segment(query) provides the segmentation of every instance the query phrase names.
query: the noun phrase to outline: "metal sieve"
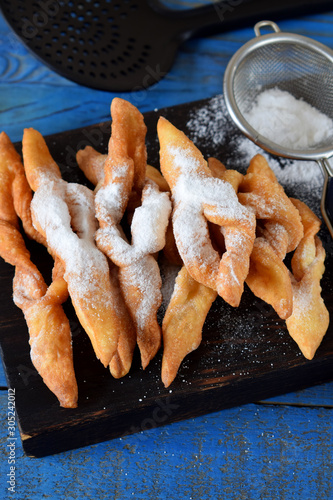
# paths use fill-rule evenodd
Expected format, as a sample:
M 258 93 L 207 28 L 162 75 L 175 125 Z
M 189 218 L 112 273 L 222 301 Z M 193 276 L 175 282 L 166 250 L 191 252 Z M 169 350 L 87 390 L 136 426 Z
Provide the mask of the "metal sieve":
M 227 108 L 233 120 L 243 133 L 256 144 L 271 154 L 299 160 L 314 160 L 318 162 L 324 175 L 324 180 L 321 204 L 321 213 L 333 239 L 333 232 L 332 224 L 333 216 L 333 169 L 328 160 L 333 154 L 333 141 L 322 143 L 310 149 L 291 149 L 277 143 L 258 133 L 248 122 L 244 116 L 259 93 L 271 88 L 277 88 L 288 92 L 298 99 L 302 99 L 333 120 L 333 51 L 324 45 L 307 37 L 290 33 L 283 33 L 275 23 L 270 21 L 261 21 L 255 25 L 254 29 L 256 37 L 248 42 L 237 51 L 231 59 L 226 69 L 224 77 L 224 94 Z M 265 27 L 274 31 L 262 35 L 260 30 Z

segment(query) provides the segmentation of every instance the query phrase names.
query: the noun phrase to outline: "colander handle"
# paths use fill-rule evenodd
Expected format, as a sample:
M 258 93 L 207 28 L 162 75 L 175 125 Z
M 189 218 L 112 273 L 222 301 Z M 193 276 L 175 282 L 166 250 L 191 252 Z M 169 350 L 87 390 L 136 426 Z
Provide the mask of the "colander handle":
M 333 175 L 332 168 L 327 159 L 323 159 L 318 161 L 323 171 L 324 175 L 324 183 L 321 202 L 321 210 L 323 218 L 326 224 L 332 238 L 333 238 Z

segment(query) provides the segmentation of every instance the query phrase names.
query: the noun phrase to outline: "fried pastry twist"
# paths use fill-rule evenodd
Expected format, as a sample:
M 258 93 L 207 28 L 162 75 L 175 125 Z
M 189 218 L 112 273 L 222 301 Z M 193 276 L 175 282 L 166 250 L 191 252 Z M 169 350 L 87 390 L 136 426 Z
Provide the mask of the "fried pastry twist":
M 90 146 L 86 146 L 83 150 L 78 150 L 76 158 L 79 166 L 86 176 L 96 187 L 96 193 L 102 185 L 104 180 L 104 165 L 109 155 L 100 153 Z M 113 358 L 110 364 L 111 374 L 117 378 L 127 373 L 131 365 L 133 351 L 137 341 L 137 333 L 133 331 L 134 334 L 129 338 L 120 333 L 117 353 Z M 145 178 L 154 181 L 162 192 L 168 192 L 169 188 L 165 180 L 157 169 L 147 164 Z M 134 210 L 141 205 L 141 199 L 133 189 L 127 203 L 128 218 L 132 219 Z M 166 236 L 168 244 L 169 254 L 174 250 L 172 236 L 168 230 Z M 145 133 L 145 127 L 142 120 L 142 116 L 138 114 L 143 133 L 141 136 L 140 142 L 144 141 Z M 132 314 L 135 315 L 135 309 L 136 305 L 131 300 L 131 293 L 127 296 L 133 310 Z M 113 129 L 115 133 L 116 121 L 114 119 Z M 130 289 L 124 285 L 124 290 L 128 289 L 128 294 Z M 158 331 L 155 325 L 153 331 Z M 153 356 L 150 354 L 147 359 Z M 124 269 L 121 274 L 125 274 Z M 128 105 L 121 104 L 123 107 Z M 143 345 L 141 350 L 144 351 Z
M 83 172 L 89 181 L 98 189 L 98 185 L 104 181 L 104 168 L 105 162 L 109 155 L 98 152 L 92 146 L 87 146 L 83 149 L 78 151 L 76 155 L 76 159 L 79 167 Z M 166 181 L 158 170 L 154 167 L 148 164 L 146 166 L 145 177 L 155 182 L 162 192 L 169 192 L 169 187 Z
M 47 241 L 49 251 L 60 259 L 65 271 L 64 275 L 77 317 L 90 338 L 96 355 L 104 366 L 108 366 L 117 349 L 119 333 L 124 329 L 131 329 L 132 325 L 118 288 L 111 282 L 108 261 L 101 251 L 95 246 L 94 235 L 98 225 L 95 216 L 93 192 L 84 186 L 66 182 L 62 179 L 59 168 L 51 156 L 43 137 L 34 129 L 26 129 L 23 138 L 23 148 L 24 166 L 29 184 L 35 192 L 31 207 L 34 225 Z
M 329 314 L 321 295 L 320 281 L 325 269 L 324 263 L 325 257 L 325 251 L 320 240 L 317 235 L 320 227 L 320 221 L 310 209 L 301 200 L 290 199 L 300 213 L 304 229 L 304 235 L 293 255 L 291 263 L 292 271 L 291 279 L 293 292 L 293 311 L 291 316 L 285 321 L 290 335 L 295 340 L 304 356 L 308 359 L 312 359 L 326 332 L 329 324 Z
M 83 149 L 79 150 L 76 154 L 76 159 L 78 164 L 80 168 L 83 172 L 88 180 L 95 186 L 102 182 L 104 178 L 104 165 L 107 155 L 100 153 L 90 146 L 87 146 Z
M 171 189 L 174 205 L 172 220 L 176 243 L 183 262 L 192 278 L 210 288 L 216 290 L 231 306 L 238 306 L 240 301 L 249 267 L 249 259 L 253 246 L 255 235 L 255 217 L 253 212 L 240 204 L 232 185 L 213 176 L 200 152 L 186 136 L 165 119 L 161 117 L 158 123 L 158 135 L 160 143 L 160 156 L 161 170 Z M 212 222 L 222 228 L 226 250 L 221 257 L 218 251 L 214 249 L 209 235 L 208 222 Z
M 254 293 L 273 306 L 280 317 L 285 319 L 288 332 L 295 341 L 306 358 L 312 359 L 327 330 L 329 322 L 329 314 L 321 296 L 320 281 L 324 271 L 325 252 L 321 242 L 317 235 L 320 227 L 320 221 L 304 203 L 296 199 L 287 197 L 264 157 L 257 154 L 251 161 L 248 172 L 240 186 L 238 195 L 241 202 L 250 205 L 256 210 L 258 233 L 251 256 L 250 270 L 246 281 Z M 282 261 L 287 253 L 294 251 L 291 261 L 291 273 Z
M 164 348 L 162 362 L 162 381 L 167 388 L 175 378 L 180 365 L 185 356 L 199 347 L 202 340 L 202 329 L 211 306 L 217 296 L 217 292 L 193 279 L 188 272 L 185 266 L 182 266 L 176 279 L 174 290 L 166 310 L 162 325 L 163 342 Z M 217 158 L 208 158 L 208 166 L 214 177 L 230 184 L 236 193 L 243 176 L 235 170 L 228 170 Z M 225 249 L 224 237 L 222 229 L 219 225 L 209 222 L 209 230 L 213 246 L 222 253 Z M 171 253 L 170 263 L 174 263 L 174 257 Z
M 186 355 L 198 348 L 202 340 L 202 328 L 208 313 L 217 295 L 217 292 L 195 281 L 189 274 L 184 265 L 177 276 L 173 293 L 165 314 L 162 325 L 163 338 L 162 381 L 167 388 L 174 379 L 178 371 L 180 365 Z
M 59 260 L 56 260 L 52 275 L 52 284 L 48 287 L 36 266 L 32 263 L 23 238 L 19 230 L 18 215 L 26 232 L 32 238 L 44 244 L 44 239 L 32 226 L 30 207 L 32 193 L 24 174 L 24 170 L 20 157 L 6 134 L 2 132 L 0 136 L 0 254 L 4 259 L 15 267 L 15 275 L 13 283 L 13 296 L 15 304 L 23 311 L 28 326 L 31 361 L 47 386 L 57 397 L 62 407 L 69 408 L 77 407 L 78 390 L 74 372 L 71 339 L 70 325 L 61 305 L 68 297 L 67 286 L 63 278 L 63 269 Z
M 95 186 L 97 191 L 104 179 L 104 165 L 108 155 L 100 153 L 90 146 L 87 146 L 83 149 L 78 151 L 76 157 L 77 162 L 80 168 L 84 173 L 87 178 Z M 166 240 L 163 252 L 170 263 L 174 263 L 176 265 L 181 265 L 182 261 L 179 255 L 174 239 L 171 219 L 166 232 Z M 166 181 L 159 171 L 154 167 L 148 164 L 146 166 L 146 178 L 155 182 L 158 186 L 160 191 L 165 192 L 170 192 L 170 189 Z M 141 205 L 141 200 L 136 194 L 134 198 L 134 203 L 131 203 L 132 199 L 128 201 L 131 206 L 128 205 L 127 209 L 129 213 L 129 218 L 131 218 L 136 207 Z
M 244 206 L 251 207 L 257 217 L 257 236 L 254 242 L 250 260 L 250 267 L 246 282 L 254 294 L 272 306 L 282 319 L 286 319 L 291 315 L 293 308 L 293 294 L 289 272 L 283 261 L 287 253 L 295 250 L 303 235 L 303 228 L 299 212 L 287 196 L 282 187 L 277 181 L 273 172 L 262 155 L 256 155 L 251 161 L 247 172 L 239 186 L 238 193 L 238 199 Z
M 160 191 L 156 183 L 146 178 L 146 159 L 145 138 L 146 130 L 141 113 L 129 103 L 120 99 L 114 99 L 111 106 L 112 128 L 108 155 L 104 167 L 104 181 L 95 198 L 96 213 L 100 226 L 96 234 L 97 245 L 119 268 L 120 285 L 136 328 L 137 340 L 141 355 L 142 365 L 144 369 L 155 355 L 161 344 L 161 329 L 157 320 L 157 312 L 162 302 L 160 270 L 154 255 L 165 246 L 165 233 L 169 218 L 171 206 L 168 194 Z M 133 190 L 141 199 L 141 205 L 135 208 L 131 223 L 131 243 L 128 242 L 120 225 Z

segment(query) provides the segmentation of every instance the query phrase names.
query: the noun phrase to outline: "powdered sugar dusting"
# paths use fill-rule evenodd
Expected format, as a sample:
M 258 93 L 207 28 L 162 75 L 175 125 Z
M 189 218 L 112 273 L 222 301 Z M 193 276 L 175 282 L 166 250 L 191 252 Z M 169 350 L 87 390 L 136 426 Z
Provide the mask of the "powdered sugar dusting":
M 92 191 L 85 186 L 74 183 L 68 183 L 66 186 L 66 201 L 68 205 L 71 218 L 71 225 L 78 236 L 83 239 L 87 239 L 93 242 L 95 232 L 98 226 L 98 222 L 95 216 L 94 209 L 94 196 Z
M 142 202 L 141 206 L 136 209 L 134 213 L 131 225 L 132 241 L 133 246 L 144 254 L 152 254 L 162 249 L 165 245 L 165 235 L 171 211 L 171 205 L 168 193 L 160 192 L 154 181 L 146 180 L 144 189 Z
M 121 271 L 121 283 L 126 286 L 123 287 L 125 299 L 131 309 L 138 331 L 138 335 L 144 332 L 145 328 L 149 328 L 149 324 L 154 313 L 156 314 L 158 309 L 161 304 L 162 300 L 161 286 L 162 284 L 159 267 L 154 257 L 150 255 L 147 255 L 139 261 L 135 262 L 127 268 L 125 273 Z M 133 310 L 133 295 L 132 288 L 136 288 L 136 293 L 140 295 L 140 300 L 137 300 Z
M 203 271 L 207 268 L 211 268 L 213 273 L 217 273 L 220 259 L 217 251 L 214 250 L 211 244 L 207 222 L 205 218 L 201 212 L 200 208 L 195 205 L 184 205 L 180 204 L 175 210 L 173 216 L 173 228 L 177 245 L 186 261 L 190 261 L 195 262 L 199 269 Z M 195 224 L 191 223 L 195 220 Z
M 157 185 L 153 181 L 147 180 L 142 195 L 142 203 L 140 207 L 136 208 L 133 215 L 131 227 L 132 239 L 132 245 L 124 237 L 119 224 L 123 214 L 116 205 L 117 197 L 111 199 L 108 197 L 118 192 L 117 183 L 115 188 L 108 184 L 105 188 L 100 189 L 97 194 L 95 199 L 97 216 L 100 221 L 102 227 L 96 232 L 96 240 L 98 244 L 108 255 L 111 260 L 120 267 L 129 265 L 147 255 L 157 252 L 163 248 L 165 244 L 165 234 L 171 210 L 171 204 L 168 193 L 160 192 Z
M 201 283 L 215 290 L 219 287 L 219 293 L 227 298 L 227 289 L 240 288 L 240 280 L 244 281 L 245 277 L 240 275 L 240 270 L 233 267 L 233 245 L 236 240 L 226 239 L 226 252 L 222 259 L 226 264 L 228 277 L 227 281 L 220 280 L 221 286 L 218 284 L 221 260 L 219 253 L 215 250 L 210 239 L 208 222 L 214 223 L 221 227 L 233 227 L 236 233 L 244 232 L 252 235 L 254 240 L 255 218 L 253 211 L 244 206 L 239 202 L 236 192 L 231 184 L 212 175 L 205 162 L 191 142 L 187 141 L 180 146 L 171 142 L 161 146 L 162 171 L 166 168 L 166 173 L 170 175 L 170 182 L 174 204 L 173 221 L 173 229 L 177 246 L 184 263 L 192 277 Z M 252 244 L 242 246 L 241 250 L 248 260 Z M 233 298 L 225 299 L 236 302 L 236 293 Z M 164 165 L 164 158 L 168 160 Z
M 48 245 L 65 264 L 65 272 L 64 277 L 68 284 L 69 291 L 75 303 L 75 298 L 85 301 L 90 308 L 94 308 L 93 295 L 97 289 L 101 295 L 100 285 L 103 275 L 108 282 L 109 271 L 107 261 L 104 255 L 96 247 L 94 241 L 94 233 L 88 229 L 96 229 L 94 211 L 94 205 L 90 196 L 85 198 L 82 193 L 89 188 L 68 185 L 65 181 L 57 180 L 56 183 L 52 181 L 40 186 L 36 192 L 31 204 L 33 218 L 45 233 Z M 110 291 L 106 288 L 103 298 L 106 304 L 113 308 Z M 73 217 L 73 222 L 65 199 L 76 200 L 72 207 Z M 72 222 L 76 229 L 77 233 L 72 230 Z
M 126 183 L 123 181 L 130 175 L 131 165 L 127 163 L 118 166 L 113 173 L 113 181 L 103 185 L 97 192 L 95 196 L 96 214 L 98 220 L 103 220 L 106 225 L 112 224 L 112 221 L 120 221 L 123 215 L 123 213 L 128 201 L 128 192 Z
M 294 160 L 282 159 L 282 163 L 276 158 L 271 156 L 245 137 L 240 137 L 237 143 L 238 148 L 237 149 L 241 154 L 246 164 L 248 164 L 255 155 L 259 153 L 268 159 L 269 165 L 276 176 L 278 181 L 284 186 L 296 187 L 297 184 L 310 183 L 312 188 L 321 188 L 323 183 L 323 176 L 319 165 L 314 161 Z
M 277 178 L 289 196 L 293 196 L 306 202 L 316 214 L 320 216 L 320 200 L 324 179 L 319 165 L 314 161 L 294 160 L 273 156 L 266 152 L 242 134 L 230 118 L 222 95 L 218 95 L 208 100 L 204 107 L 193 111 L 186 125 L 188 130 L 188 136 L 206 156 L 214 156 L 224 163 L 228 167 L 245 173 L 251 159 L 258 153 L 262 154 L 268 161 Z
M 292 315 L 293 319 L 297 318 L 300 322 L 309 315 L 309 311 L 312 309 L 314 300 L 312 287 L 313 287 L 312 283 L 308 281 L 304 280 L 297 285 L 293 287 L 293 311 Z
M 146 178 L 142 194 L 142 204 L 134 210 L 131 226 L 132 241 L 128 242 L 121 228 L 120 223 L 125 207 L 117 208 L 117 198 L 120 192 L 122 197 L 128 196 L 125 192 L 126 188 L 125 183 L 117 183 L 110 177 L 108 184 L 97 192 L 96 199 L 96 212 L 101 225 L 96 234 L 96 240 L 98 245 L 105 253 L 119 268 L 119 276 L 121 288 L 127 305 L 135 324 L 139 346 L 141 351 L 141 342 L 150 330 L 162 301 L 161 287 L 162 283 L 158 264 L 152 254 L 161 250 L 165 244 L 165 235 L 171 211 L 171 205 L 169 194 L 160 191 L 156 183 Z
M 201 175 L 201 167 L 197 159 L 186 149 L 170 146 L 167 151 L 173 157 L 174 167 L 181 172 L 177 183 L 173 190 L 173 197 L 176 203 L 187 204 L 192 206 L 194 210 L 201 211 L 202 204 L 206 202 L 205 214 L 208 218 L 213 212 L 226 220 L 231 219 L 240 221 L 245 219 L 250 220 L 251 216 L 250 212 L 239 203 L 237 196 L 233 188 L 229 183 L 213 177 L 205 177 Z

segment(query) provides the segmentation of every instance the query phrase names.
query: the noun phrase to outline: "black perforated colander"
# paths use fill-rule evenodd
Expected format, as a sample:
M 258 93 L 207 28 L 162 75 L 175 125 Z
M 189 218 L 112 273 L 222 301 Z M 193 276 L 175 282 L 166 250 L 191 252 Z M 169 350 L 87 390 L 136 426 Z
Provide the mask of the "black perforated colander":
M 119 91 L 127 91 L 146 88 L 161 79 L 169 70 L 175 57 L 179 44 L 187 38 L 196 34 L 224 30 L 255 22 L 268 16 L 274 18 L 324 9 L 331 9 L 331 0 L 279 0 L 278 4 L 261 0 L 226 0 L 194 9 L 177 11 L 166 9 L 159 1 L 147 0 L 106 0 L 102 1 L 86 0 L 0 0 L 2 12 L 8 23 L 31 51 L 56 72 L 80 84 L 104 90 Z

